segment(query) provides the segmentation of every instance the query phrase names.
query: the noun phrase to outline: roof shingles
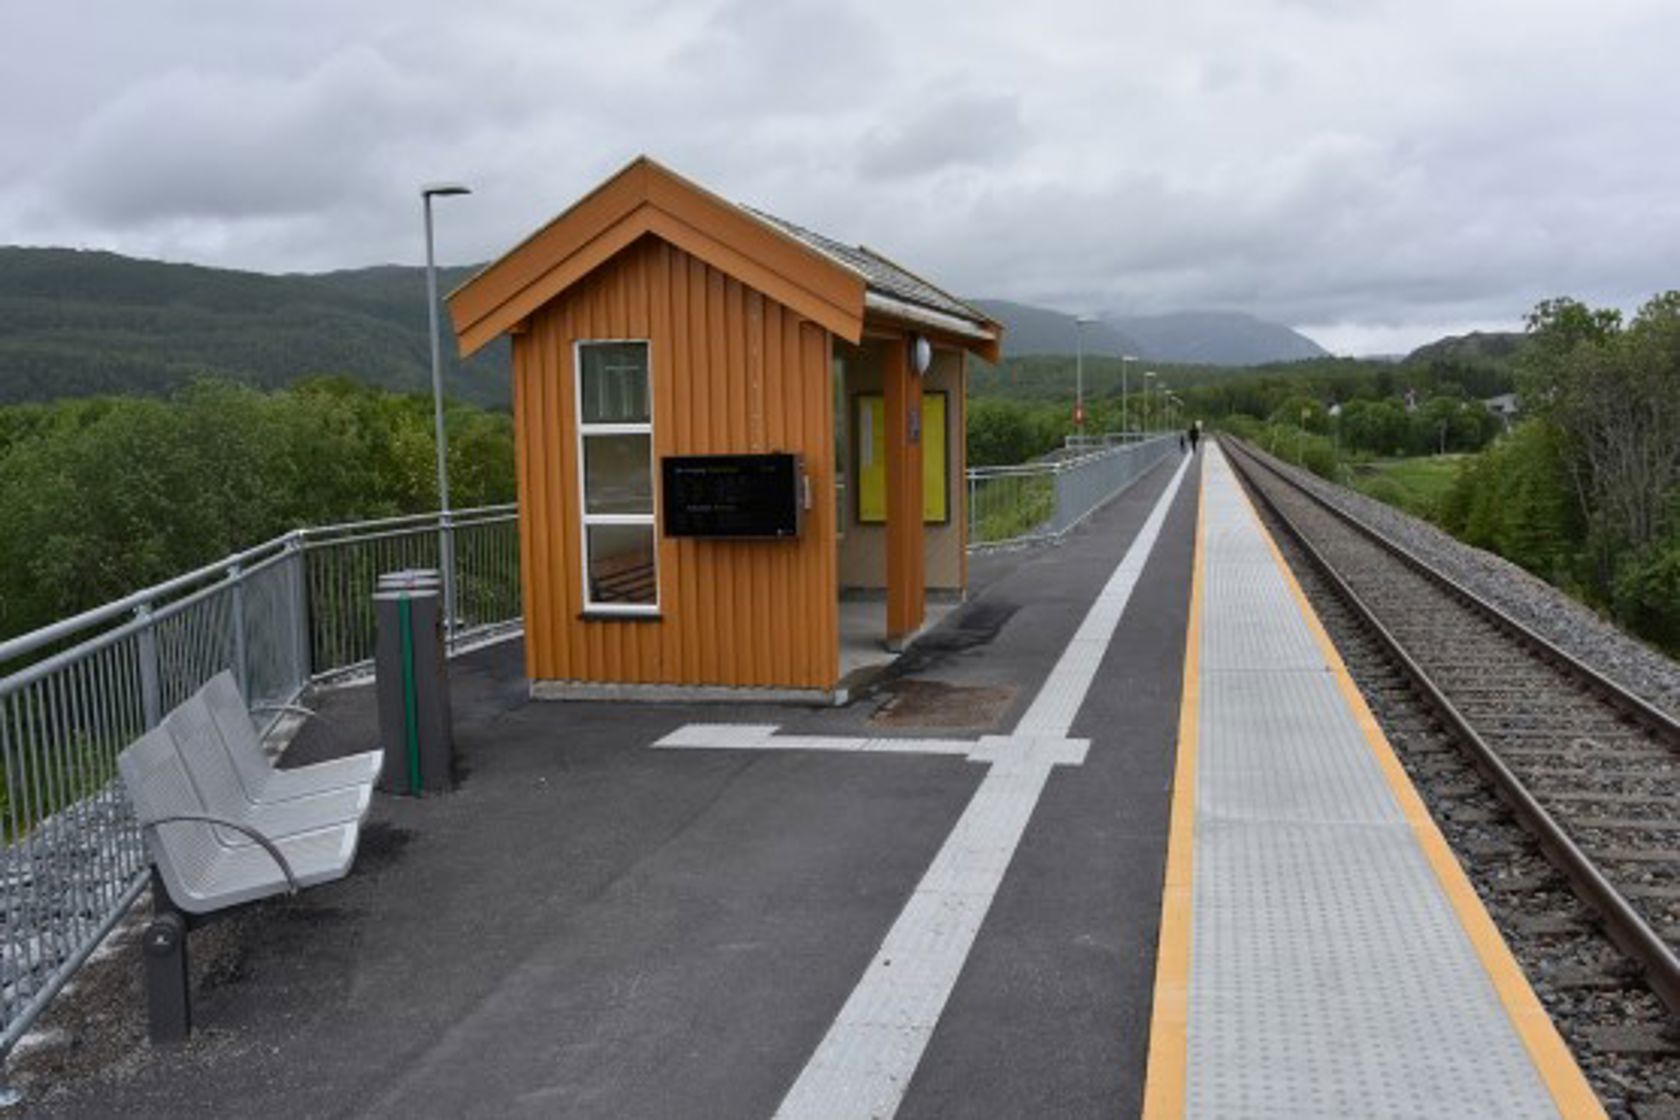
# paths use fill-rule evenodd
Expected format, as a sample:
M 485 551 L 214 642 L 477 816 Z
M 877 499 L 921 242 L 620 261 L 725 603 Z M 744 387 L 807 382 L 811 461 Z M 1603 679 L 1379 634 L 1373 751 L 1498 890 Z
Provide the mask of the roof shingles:
M 869 289 L 883 295 L 961 319 L 983 327 L 993 326 L 988 316 L 867 248 L 850 246 L 760 210 L 742 205 L 742 209 L 806 246 L 826 255 L 861 275 Z

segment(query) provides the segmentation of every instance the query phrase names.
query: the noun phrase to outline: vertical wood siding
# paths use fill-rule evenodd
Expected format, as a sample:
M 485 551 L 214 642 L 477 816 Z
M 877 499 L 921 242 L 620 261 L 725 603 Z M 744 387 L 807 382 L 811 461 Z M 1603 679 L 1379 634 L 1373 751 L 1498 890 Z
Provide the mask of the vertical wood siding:
M 651 344 L 655 486 L 660 456 L 779 451 L 802 453 L 814 496 L 831 494 L 833 468 L 829 341 L 826 331 L 699 260 L 655 238 L 643 238 L 536 314 L 514 344 L 515 415 L 529 676 L 537 680 L 829 689 L 838 679 L 837 588 L 833 502 L 815 500 L 798 541 L 668 540 L 658 536 L 659 620 L 582 620 L 582 548 L 576 439 L 574 341 L 593 339 L 648 339 Z

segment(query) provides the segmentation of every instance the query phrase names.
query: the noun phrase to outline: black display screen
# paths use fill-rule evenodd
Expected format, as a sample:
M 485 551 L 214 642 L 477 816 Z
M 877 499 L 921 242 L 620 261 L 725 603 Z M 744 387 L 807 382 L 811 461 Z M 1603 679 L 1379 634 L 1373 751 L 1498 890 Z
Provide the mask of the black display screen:
M 670 537 L 724 537 L 783 538 L 799 536 L 802 510 L 800 456 L 788 453 L 667 457 L 662 459 L 662 509 L 664 533 Z

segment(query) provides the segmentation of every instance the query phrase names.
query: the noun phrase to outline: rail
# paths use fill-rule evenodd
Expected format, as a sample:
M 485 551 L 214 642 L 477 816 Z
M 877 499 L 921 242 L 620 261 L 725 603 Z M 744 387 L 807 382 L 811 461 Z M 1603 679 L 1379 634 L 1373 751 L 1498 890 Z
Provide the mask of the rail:
M 1019 465 L 972 468 L 967 472 L 970 552 L 1056 540 L 1077 526 L 1178 448 L 1176 434 L 1133 441 L 1129 436 L 1087 453 Z
M 440 556 L 451 553 L 449 639 L 453 648 L 519 624 L 520 604 L 516 507 L 510 505 L 301 529 L 0 645 L 0 882 L 0 1061 L 141 892 L 147 857 L 129 806 L 115 779 L 116 754 L 224 667 L 232 669 L 254 714 L 292 702 L 311 683 L 363 670 L 371 660 L 374 635 L 372 594 L 377 574 L 394 568 L 439 567 Z
M 1454 598 L 1495 622 L 1514 639 L 1533 648 L 1548 661 L 1586 684 L 1593 692 L 1672 743 L 1680 743 L 1680 726 L 1672 717 L 1607 678 L 1359 518 L 1295 482 L 1244 448 L 1231 457 L 1250 489 L 1400 667 L 1463 744 L 1477 767 L 1489 778 L 1509 808 L 1582 900 L 1598 913 L 1608 936 L 1638 964 L 1651 988 L 1671 1013 L 1680 1014 L 1680 958 L 1507 764 L 1435 680 L 1251 473 L 1256 465 L 1392 555 L 1403 564 L 1446 589 Z

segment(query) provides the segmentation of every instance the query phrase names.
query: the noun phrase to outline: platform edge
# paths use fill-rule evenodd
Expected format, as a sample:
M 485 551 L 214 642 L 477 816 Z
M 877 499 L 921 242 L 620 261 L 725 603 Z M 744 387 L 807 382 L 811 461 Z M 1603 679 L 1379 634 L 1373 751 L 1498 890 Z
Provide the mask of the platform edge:
M 1483 903 L 1404 768 L 1245 488 L 1237 488 L 1342 694 L 1352 713 L 1403 815 L 1544 1085 L 1564 1120 L 1604 1120 L 1606 1112 Z
M 1145 1120 L 1176 1120 L 1185 1113 L 1187 1081 L 1189 977 L 1191 962 L 1196 763 L 1199 731 L 1199 684 L 1200 628 L 1203 593 L 1205 471 L 1198 465 L 1196 522 L 1181 699 L 1156 964 L 1149 1033 L 1142 1115 Z

